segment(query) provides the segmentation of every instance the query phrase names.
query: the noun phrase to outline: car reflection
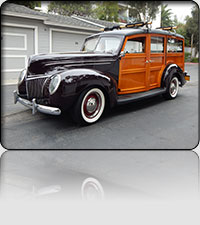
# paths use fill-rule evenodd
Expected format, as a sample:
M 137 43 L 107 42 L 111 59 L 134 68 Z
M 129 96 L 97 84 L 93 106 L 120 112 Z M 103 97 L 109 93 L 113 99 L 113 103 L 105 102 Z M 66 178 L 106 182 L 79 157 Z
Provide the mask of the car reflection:
M 131 201 L 153 201 L 168 200 L 172 201 L 190 199 L 195 199 L 198 195 L 198 165 L 199 161 L 198 157 L 194 152 L 188 151 L 113 151 L 21 151 L 9 151 L 4 154 L 1 159 L 1 198 L 7 200 L 13 199 L 22 200 L 39 199 L 50 200 L 54 199 L 63 201 L 74 200 L 94 201 L 95 200 L 110 200 L 127 199 Z

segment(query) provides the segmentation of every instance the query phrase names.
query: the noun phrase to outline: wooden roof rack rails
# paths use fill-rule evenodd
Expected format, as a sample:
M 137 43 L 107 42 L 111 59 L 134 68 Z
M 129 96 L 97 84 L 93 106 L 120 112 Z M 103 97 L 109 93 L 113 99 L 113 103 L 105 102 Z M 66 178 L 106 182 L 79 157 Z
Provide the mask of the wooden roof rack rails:
M 119 25 L 111 27 L 112 28 L 106 27 L 101 29 L 101 31 L 111 31 L 115 29 L 119 30 L 117 29 L 130 28 L 135 28 L 142 27 L 146 25 L 147 29 L 149 27 L 147 26 L 153 23 L 151 22 L 138 22 L 136 23 L 129 23 L 125 25 Z
M 166 30 L 171 31 L 177 29 L 177 26 L 170 26 L 166 27 L 159 27 L 155 29 L 158 29 Z

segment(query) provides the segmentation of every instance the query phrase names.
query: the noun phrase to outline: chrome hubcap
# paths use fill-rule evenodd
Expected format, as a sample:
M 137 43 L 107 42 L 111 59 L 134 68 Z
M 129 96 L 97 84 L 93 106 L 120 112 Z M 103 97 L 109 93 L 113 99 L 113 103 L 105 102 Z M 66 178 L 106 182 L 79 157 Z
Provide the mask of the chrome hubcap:
M 92 98 L 88 99 L 86 106 L 87 110 L 89 113 L 93 113 L 95 110 L 97 106 L 97 102 L 95 98 L 94 97 L 90 97 Z
M 175 77 L 174 77 L 171 82 L 170 87 L 170 93 L 172 97 L 175 97 L 177 95 L 178 91 L 178 87 L 179 83 L 178 85 L 178 79 Z
M 88 95 L 84 102 L 84 113 L 87 118 L 91 118 L 90 119 L 95 117 L 99 112 L 101 108 L 101 98 L 98 93 L 92 93 Z

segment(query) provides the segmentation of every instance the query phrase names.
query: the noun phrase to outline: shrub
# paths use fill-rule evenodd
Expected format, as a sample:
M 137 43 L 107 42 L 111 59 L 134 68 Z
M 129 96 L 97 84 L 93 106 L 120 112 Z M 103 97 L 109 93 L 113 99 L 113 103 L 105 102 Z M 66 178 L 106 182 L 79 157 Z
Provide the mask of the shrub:
M 187 52 L 185 52 L 185 62 L 190 62 L 191 60 L 191 53 Z
M 199 62 L 199 58 L 192 58 L 191 62 L 196 63 L 198 63 Z

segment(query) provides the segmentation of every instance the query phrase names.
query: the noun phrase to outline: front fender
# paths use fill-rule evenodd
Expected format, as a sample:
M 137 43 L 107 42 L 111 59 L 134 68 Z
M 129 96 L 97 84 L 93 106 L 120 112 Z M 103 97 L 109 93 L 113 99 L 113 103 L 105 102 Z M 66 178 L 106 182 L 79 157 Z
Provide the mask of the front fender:
M 89 69 L 83 69 L 79 68 L 81 69 L 71 69 L 61 73 L 62 80 L 60 85 L 61 93 L 63 98 L 66 98 L 70 96 L 73 96 L 74 101 L 76 101 L 82 92 L 87 89 L 91 87 L 97 87 L 101 88 L 104 92 L 109 101 L 109 103 L 111 107 L 115 105 L 117 97 L 117 84 L 115 80 L 109 75 L 95 70 Z
M 170 81 L 173 75 L 176 74 L 178 79 L 179 79 L 180 83 L 180 86 L 183 86 L 186 82 L 184 76 L 184 74 L 181 68 L 176 64 L 170 64 L 168 65 L 167 65 L 163 73 L 161 83 L 161 87 L 168 87 Z

